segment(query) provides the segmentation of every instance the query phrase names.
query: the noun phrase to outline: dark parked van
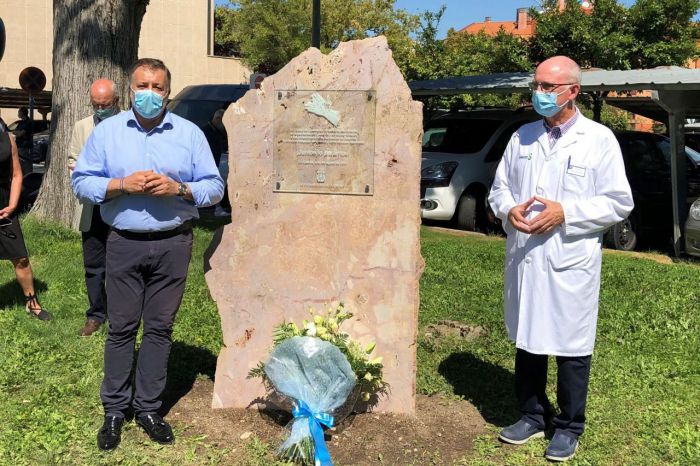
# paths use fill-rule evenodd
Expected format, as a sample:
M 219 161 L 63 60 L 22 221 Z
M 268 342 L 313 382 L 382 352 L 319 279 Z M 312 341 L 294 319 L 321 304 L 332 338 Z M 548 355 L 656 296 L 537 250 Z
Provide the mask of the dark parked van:
M 208 84 L 204 85 L 192 85 L 184 88 L 169 102 L 168 107 L 173 113 L 190 121 L 196 124 L 199 128 L 204 130 L 215 111 L 219 109 L 224 109 L 244 95 L 251 88 L 246 84 Z
M 672 234 L 673 218 L 672 214 L 671 171 L 671 146 L 669 137 L 651 133 L 632 131 L 620 131 L 615 133 L 620 145 L 625 164 L 627 177 L 632 191 L 635 207 L 629 218 L 611 228 L 606 235 L 606 244 L 610 247 L 623 250 L 632 250 L 636 248 L 640 239 L 644 240 L 645 246 L 668 243 Z M 686 146 L 687 209 L 700 195 L 700 153 Z

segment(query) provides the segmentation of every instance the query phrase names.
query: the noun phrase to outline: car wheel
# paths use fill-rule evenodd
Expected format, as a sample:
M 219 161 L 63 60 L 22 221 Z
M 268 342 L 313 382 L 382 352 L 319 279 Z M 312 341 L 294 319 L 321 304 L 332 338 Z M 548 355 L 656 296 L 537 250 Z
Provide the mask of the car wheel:
M 631 251 L 635 249 L 638 240 L 635 225 L 632 219 L 628 218 L 616 224 L 607 231 L 606 238 L 607 246 L 614 249 L 626 251 Z
M 501 220 L 496 216 L 492 209 L 490 205 L 487 205 L 486 210 L 486 233 L 493 233 L 501 235 L 505 235 L 505 231 L 503 229 Z
M 467 194 L 463 194 L 458 205 L 455 219 L 457 227 L 462 230 L 475 231 L 477 226 L 477 200 L 473 195 Z

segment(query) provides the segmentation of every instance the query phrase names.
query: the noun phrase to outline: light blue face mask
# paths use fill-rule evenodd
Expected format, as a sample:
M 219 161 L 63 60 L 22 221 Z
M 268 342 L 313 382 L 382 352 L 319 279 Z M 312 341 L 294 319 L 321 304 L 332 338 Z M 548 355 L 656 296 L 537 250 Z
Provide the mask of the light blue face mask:
M 151 90 L 133 90 L 135 97 L 133 106 L 135 111 L 141 116 L 146 119 L 153 119 L 160 113 L 163 107 L 163 96 Z
M 558 113 L 568 101 L 560 106 L 557 105 L 557 97 L 567 91 L 569 89 L 566 89 L 560 93 L 550 92 L 534 91 L 532 95 L 532 102 L 534 110 L 543 117 L 552 117 Z

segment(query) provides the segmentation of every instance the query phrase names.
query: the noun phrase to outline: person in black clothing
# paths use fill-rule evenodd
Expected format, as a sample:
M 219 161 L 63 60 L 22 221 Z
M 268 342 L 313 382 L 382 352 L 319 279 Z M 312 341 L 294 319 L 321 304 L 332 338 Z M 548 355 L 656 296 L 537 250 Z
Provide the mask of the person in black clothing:
M 225 110 L 223 109 L 219 109 L 214 112 L 211 119 L 203 130 L 216 164 L 217 168 L 220 162 L 222 153 L 228 150 L 227 133 L 222 121 Z
M 29 149 L 31 145 L 30 143 L 31 131 L 28 109 L 22 106 L 18 111 L 18 115 L 19 121 L 14 131 L 14 135 L 16 139 L 16 145 L 20 152 L 24 149 Z
M 22 175 L 17 148 L 14 137 L 4 130 L 0 130 L 0 259 L 10 260 L 14 266 L 17 279 L 22 288 L 26 301 L 26 310 L 28 314 L 42 320 L 50 320 L 51 316 L 40 304 L 36 295 L 34 287 L 33 275 L 16 210 L 22 185 Z
M 211 119 L 203 130 L 204 133 L 213 155 L 217 168 L 219 167 L 223 152 L 228 152 L 228 138 L 226 129 L 222 121 L 225 109 L 217 109 L 214 113 Z M 223 209 L 229 214 L 231 207 L 228 197 L 228 192 L 226 184 L 227 179 L 224 179 L 225 186 L 225 190 L 223 198 L 219 205 Z

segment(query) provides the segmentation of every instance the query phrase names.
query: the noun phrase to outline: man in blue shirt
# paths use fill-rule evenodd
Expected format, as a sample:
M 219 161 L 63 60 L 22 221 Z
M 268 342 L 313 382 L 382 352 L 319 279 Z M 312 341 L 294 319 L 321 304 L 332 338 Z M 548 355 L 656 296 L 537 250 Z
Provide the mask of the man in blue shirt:
M 109 319 L 109 328 L 104 357 L 104 377 L 100 392 L 105 414 L 104 423 L 98 433 L 98 448 L 111 451 L 119 444 L 125 413 L 132 406 L 136 420 L 154 441 L 165 444 L 174 442 L 172 429 L 157 412 L 162 403 L 159 399 L 165 387 L 168 357 L 171 345 L 172 326 L 183 295 L 192 246 L 191 218 L 198 218 L 197 207 L 214 205 L 222 199 L 223 184 L 204 135 L 195 125 L 167 111 L 164 105 L 170 91 L 170 72 L 161 60 L 140 58 L 131 68 L 130 79 L 132 109 L 107 119 L 95 128 L 81 153 L 72 176 L 73 190 L 79 199 L 101 205 L 100 211 L 103 219 L 111 228 L 107 241 L 106 268 L 106 283 Z M 141 319 L 143 319 L 143 335 L 135 370 L 135 385 L 132 398 L 131 375 L 135 342 Z

